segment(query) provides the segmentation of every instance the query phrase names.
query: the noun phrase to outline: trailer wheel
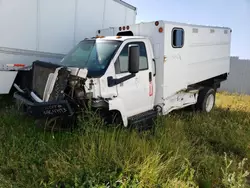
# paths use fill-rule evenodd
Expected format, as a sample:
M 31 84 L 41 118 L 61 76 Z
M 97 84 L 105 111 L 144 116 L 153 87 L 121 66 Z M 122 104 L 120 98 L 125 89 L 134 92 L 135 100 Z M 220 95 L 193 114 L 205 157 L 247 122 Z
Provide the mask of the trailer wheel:
M 212 88 L 206 88 L 202 89 L 199 93 L 199 94 L 196 105 L 195 106 L 195 110 L 203 112 L 205 112 L 209 113 L 213 108 L 215 104 L 215 97 L 216 91 Z

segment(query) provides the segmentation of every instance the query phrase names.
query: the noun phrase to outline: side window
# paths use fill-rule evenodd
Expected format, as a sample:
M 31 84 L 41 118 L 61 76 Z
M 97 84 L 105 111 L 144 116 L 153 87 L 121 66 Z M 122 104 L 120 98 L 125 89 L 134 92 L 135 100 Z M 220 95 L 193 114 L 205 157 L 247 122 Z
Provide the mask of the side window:
M 139 45 L 140 55 L 140 61 L 139 70 L 147 70 L 148 68 L 148 62 L 146 48 L 144 43 L 142 42 L 135 42 L 133 43 L 129 43 L 125 45 L 118 58 L 115 66 L 117 75 L 118 74 L 120 73 L 124 73 L 128 72 L 128 46 L 131 44 L 137 44 Z
M 184 44 L 184 30 L 181 28 L 174 28 L 172 32 L 172 44 L 173 48 L 182 48 Z

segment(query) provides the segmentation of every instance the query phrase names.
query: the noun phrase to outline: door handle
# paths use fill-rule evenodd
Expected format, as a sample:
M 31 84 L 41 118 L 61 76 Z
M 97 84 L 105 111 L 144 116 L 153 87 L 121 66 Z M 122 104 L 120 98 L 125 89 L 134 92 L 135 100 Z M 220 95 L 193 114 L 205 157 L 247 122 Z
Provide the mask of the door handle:
M 152 80 L 152 72 L 149 72 L 149 82 L 153 81 Z

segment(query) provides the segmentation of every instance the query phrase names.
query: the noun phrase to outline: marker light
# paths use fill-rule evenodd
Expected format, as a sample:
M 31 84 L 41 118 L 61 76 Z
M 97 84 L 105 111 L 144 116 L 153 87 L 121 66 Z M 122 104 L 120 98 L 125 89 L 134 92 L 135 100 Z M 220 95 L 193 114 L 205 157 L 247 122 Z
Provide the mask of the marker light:
M 127 26 L 127 30 L 131 29 L 129 28 L 131 27 Z
M 156 21 L 155 24 L 155 26 L 158 26 L 159 25 L 159 21 Z
M 8 64 L 5 66 L 12 67 L 25 67 L 25 64 Z
M 159 29 L 160 34 L 161 33 L 163 32 L 163 28 L 161 26 Z
M 119 27 L 119 31 L 123 30 L 122 29 L 122 27 Z
M 123 26 L 123 30 L 127 29 L 125 28 L 127 27 Z
M 96 38 L 104 38 L 106 36 L 98 36 L 97 34 Z

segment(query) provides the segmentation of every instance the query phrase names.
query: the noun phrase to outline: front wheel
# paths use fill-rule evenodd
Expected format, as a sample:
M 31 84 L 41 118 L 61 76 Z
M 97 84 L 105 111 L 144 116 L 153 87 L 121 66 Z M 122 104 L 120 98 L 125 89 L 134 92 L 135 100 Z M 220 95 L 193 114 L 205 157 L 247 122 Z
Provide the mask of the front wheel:
M 195 109 L 199 111 L 205 112 L 209 113 L 213 109 L 215 105 L 216 91 L 212 88 L 206 88 L 202 89 L 199 93 L 199 94 L 196 105 L 195 104 Z

